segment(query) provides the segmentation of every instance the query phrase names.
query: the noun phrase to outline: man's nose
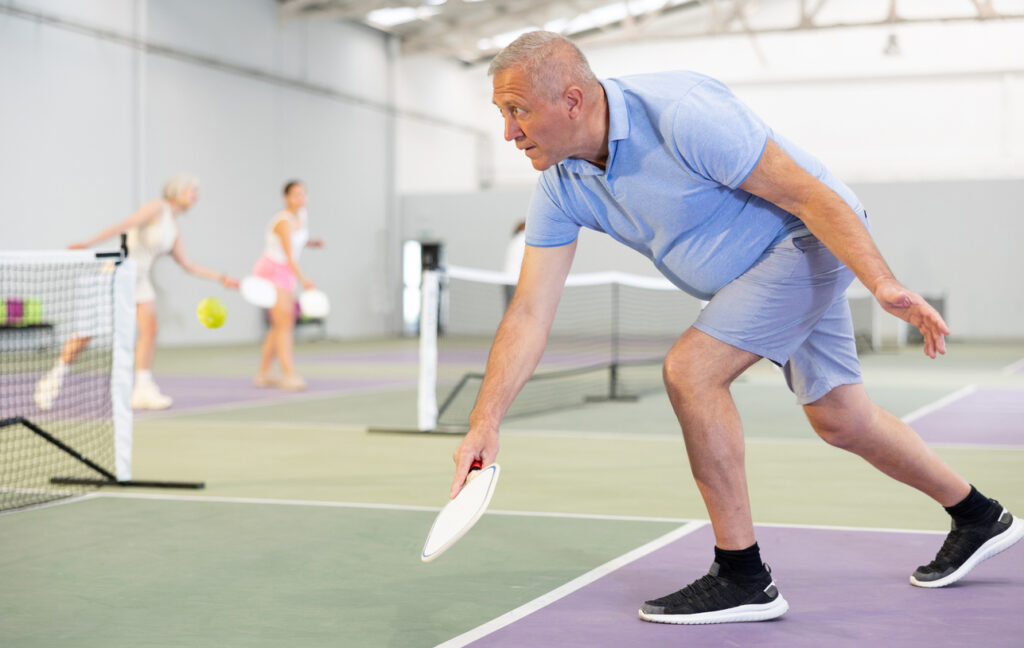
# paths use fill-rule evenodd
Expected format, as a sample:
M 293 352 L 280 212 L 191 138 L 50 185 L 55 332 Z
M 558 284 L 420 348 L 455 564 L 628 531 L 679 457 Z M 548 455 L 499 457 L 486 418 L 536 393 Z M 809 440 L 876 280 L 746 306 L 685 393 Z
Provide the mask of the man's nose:
M 523 134 L 516 120 L 512 117 L 505 117 L 505 127 L 504 138 L 508 141 L 512 141 Z

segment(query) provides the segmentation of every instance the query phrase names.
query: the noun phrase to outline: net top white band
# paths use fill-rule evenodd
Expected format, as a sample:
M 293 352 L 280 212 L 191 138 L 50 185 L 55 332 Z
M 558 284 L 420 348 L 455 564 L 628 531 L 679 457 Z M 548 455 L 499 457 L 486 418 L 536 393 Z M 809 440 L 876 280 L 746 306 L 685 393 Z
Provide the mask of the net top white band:
M 616 284 L 638 288 L 657 290 L 670 290 L 675 291 L 680 290 L 664 277 L 654 277 L 614 271 L 605 271 L 601 272 L 569 274 L 565 283 L 566 287 Z M 454 265 L 448 265 L 443 268 L 443 272 L 450 278 L 500 285 L 514 285 L 518 282 L 516 277 L 504 272 L 472 268 Z
M 25 263 L 61 263 L 91 261 L 96 260 L 96 250 L 75 250 L 0 250 L 0 261 L 7 261 Z

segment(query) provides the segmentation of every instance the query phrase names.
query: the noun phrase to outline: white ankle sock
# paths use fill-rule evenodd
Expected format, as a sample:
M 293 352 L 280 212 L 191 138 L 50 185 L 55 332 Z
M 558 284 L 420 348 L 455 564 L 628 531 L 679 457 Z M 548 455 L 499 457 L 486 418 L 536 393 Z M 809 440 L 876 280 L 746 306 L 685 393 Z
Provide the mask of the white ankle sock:
M 58 359 L 57 363 L 51 370 L 51 374 L 57 378 L 58 380 L 62 380 L 67 374 L 69 369 L 69 365 L 62 360 Z

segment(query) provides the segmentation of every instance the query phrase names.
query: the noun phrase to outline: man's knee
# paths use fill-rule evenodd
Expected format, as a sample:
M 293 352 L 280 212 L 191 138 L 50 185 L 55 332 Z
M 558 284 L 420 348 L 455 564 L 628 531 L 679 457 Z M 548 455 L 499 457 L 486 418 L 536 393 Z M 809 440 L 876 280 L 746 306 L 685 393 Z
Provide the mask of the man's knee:
M 663 379 L 668 392 L 687 397 L 697 397 L 708 390 L 727 389 L 740 374 L 759 358 L 755 355 L 731 346 L 695 329 L 690 329 L 678 339 L 666 356 L 663 365 Z
M 874 425 L 878 417 L 878 408 L 868 398 L 861 385 L 844 385 L 834 389 L 824 397 L 804 407 L 808 419 L 816 433 L 829 444 L 844 449 L 850 449 L 855 446 L 864 433 Z

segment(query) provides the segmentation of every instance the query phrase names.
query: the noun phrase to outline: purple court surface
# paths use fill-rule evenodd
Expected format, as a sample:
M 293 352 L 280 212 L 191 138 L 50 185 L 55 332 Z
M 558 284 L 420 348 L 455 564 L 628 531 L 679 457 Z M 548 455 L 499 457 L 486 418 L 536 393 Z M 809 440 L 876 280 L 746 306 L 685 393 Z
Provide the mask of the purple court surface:
M 363 378 L 307 377 L 307 389 L 297 392 L 268 388 L 259 388 L 252 385 L 250 378 L 197 376 L 165 375 L 156 377 L 161 390 L 174 399 L 174 405 L 167 412 L 177 412 L 274 402 L 283 402 L 300 396 L 319 395 L 338 395 L 415 385 L 414 379 L 404 378 Z M 144 415 L 148 413 L 136 411 L 136 415 Z
M 476 648 L 542 648 L 551 647 L 680 648 L 750 646 L 769 648 L 921 647 L 962 646 L 993 648 L 1024 646 L 1024 546 L 1016 546 L 982 564 L 958 584 L 935 590 L 912 587 L 907 580 L 915 567 L 932 559 L 943 539 L 943 534 L 759 526 L 759 544 L 791 609 L 781 618 L 765 622 L 690 626 L 647 623 L 639 619 L 636 612 L 643 600 L 662 596 L 697 578 L 710 563 L 713 534 L 707 525 L 506 626 L 467 645 Z
M 978 388 L 940 407 L 913 420 L 910 424 L 927 443 L 950 443 L 988 445 L 1024 445 L 1024 390 L 1008 388 Z
M 415 380 L 410 378 L 352 378 L 316 377 L 307 379 L 307 389 L 301 392 L 254 387 L 249 377 L 228 377 L 161 375 L 156 378 L 162 391 L 174 399 L 172 408 L 161 412 L 178 412 L 283 401 L 309 395 L 341 395 L 376 390 L 415 386 Z M 72 374 L 67 377 L 50 411 L 42 412 L 37 407 L 32 397 L 39 374 L 14 374 L 0 377 L 0 388 L 4 392 L 3 407 L 0 418 L 24 416 L 36 422 L 46 422 L 52 419 L 103 420 L 111 418 L 110 401 L 96 396 L 109 391 L 109 376 L 93 374 Z M 154 412 L 135 410 L 135 416 L 148 416 Z

